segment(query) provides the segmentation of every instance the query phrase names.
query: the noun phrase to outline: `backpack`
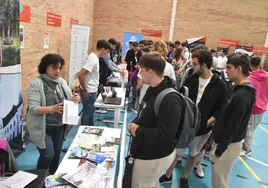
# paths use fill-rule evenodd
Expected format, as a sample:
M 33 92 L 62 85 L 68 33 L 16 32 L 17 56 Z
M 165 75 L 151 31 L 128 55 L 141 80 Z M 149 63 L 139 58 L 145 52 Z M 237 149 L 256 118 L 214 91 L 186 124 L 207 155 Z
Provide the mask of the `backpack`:
M 177 93 L 180 98 L 182 99 L 183 103 L 183 107 L 180 122 L 178 127 L 178 131 L 176 137 L 177 139 L 175 144 L 175 148 L 186 148 L 191 142 L 194 138 L 198 130 L 200 125 L 201 117 L 199 110 L 196 104 L 189 98 L 188 99 L 188 94 L 189 92 L 188 87 L 183 86 L 184 90 L 184 95 L 180 93 L 176 90 L 173 88 L 169 88 L 165 89 L 158 94 L 154 103 L 154 111 L 157 117 L 162 100 L 166 97 L 165 96 L 171 93 Z

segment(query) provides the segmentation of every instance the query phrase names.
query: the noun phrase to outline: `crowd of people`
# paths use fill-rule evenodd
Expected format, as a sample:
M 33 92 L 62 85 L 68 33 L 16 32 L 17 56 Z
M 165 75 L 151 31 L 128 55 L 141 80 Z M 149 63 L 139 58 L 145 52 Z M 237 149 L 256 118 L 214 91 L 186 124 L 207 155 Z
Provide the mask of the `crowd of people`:
M 178 141 L 188 137 L 183 124 L 185 113 L 185 103 L 181 95 L 173 92 L 169 93 L 160 104 L 159 111 L 156 116 L 155 109 L 155 101 L 160 92 L 168 88 L 174 88 L 184 96 L 188 90 L 187 97 L 198 107 L 200 114 L 200 122 L 198 128 L 186 146 L 189 150 L 185 169 L 180 178 L 180 187 L 188 188 L 188 176 L 194 169 L 198 178 L 203 178 L 205 175 L 201 165 L 204 157 L 209 157 L 212 167 L 212 188 L 227 188 L 229 175 L 234 161 L 239 155 L 244 156 L 251 155 L 253 135 L 257 125 L 259 124 L 267 106 L 268 96 L 268 73 L 261 69 L 261 60 L 258 56 L 250 57 L 243 54 L 228 54 L 223 49 L 217 59 L 215 49 L 209 50 L 205 45 L 190 46 L 185 42 L 148 41 L 144 40 L 138 42 L 134 41 L 129 42 L 129 48 L 124 59 L 122 56 L 122 44 L 112 38 L 108 40 L 99 40 L 94 49 L 89 55 L 82 69 L 77 75 L 79 83 L 78 93 L 72 92 L 67 83 L 60 75 L 65 62 L 63 58 L 56 54 L 48 54 L 42 58 L 38 68 L 40 75 L 31 84 L 28 90 L 28 102 L 27 123 L 30 139 L 37 147 L 40 155 L 36 168 L 48 169 L 51 174 L 55 173 L 58 166 L 60 154 L 64 137 L 68 130 L 68 126 L 62 123 L 63 101 L 65 99 L 83 103 L 83 111 L 80 124 L 94 126 L 93 118 L 95 110 L 94 104 L 98 95 L 99 85 L 107 85 L 107 81 L 112 72 L 118 72 L 123 75 L 125 71 L 117 66 L 122 63 L 127 63 L 126 69 L 129 73 L 129 82 L 127 86 L 127 97 L 132 97 L 133 110 L 137 115 L 127 128 L 132 137 L 131 154 L 135 159 L 132 176 L 132 188 L 147 187 L 159 187 L 160 184 L 172 182 L 174 168 L 181 162 L 186 148 L 177 146 Z M 227 81 L 224 75 L 224 70 L 228 77 Z M 106 113 L 99 109 L 100 113 Z

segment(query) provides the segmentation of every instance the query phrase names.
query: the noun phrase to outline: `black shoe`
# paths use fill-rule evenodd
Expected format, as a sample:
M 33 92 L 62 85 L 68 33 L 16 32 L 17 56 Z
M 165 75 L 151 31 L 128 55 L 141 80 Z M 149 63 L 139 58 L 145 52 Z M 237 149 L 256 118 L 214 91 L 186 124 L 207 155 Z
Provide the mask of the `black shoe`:
M 180 188 L 189 188 L 188 181 L 188 179 L 186 178 L 182 178 L 181 176 L 180 181 Z
M 131 103 L 132 104 L 134 105 L 136 101 L 136 97 L 135 99 L 134 97 Z
M 177 160 L 177 161 L 176 165 L 181 164 L 182 160 Z
M 172 183 L 172 174 L 170 178 L 167 177 L 166 174 L 165 174 L 161 176 L 159 180 L 160 185 L 161 184 L 165 184 Z
M 66 153 L 68 150 L 67 148 L 64 148 L 63 147 L 62 152 Z

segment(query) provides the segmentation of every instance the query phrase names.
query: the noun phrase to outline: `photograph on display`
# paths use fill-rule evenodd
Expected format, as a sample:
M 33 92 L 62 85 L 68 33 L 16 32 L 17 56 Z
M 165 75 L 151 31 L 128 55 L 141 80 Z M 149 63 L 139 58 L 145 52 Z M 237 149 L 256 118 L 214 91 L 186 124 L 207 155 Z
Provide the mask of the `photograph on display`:
M 76 154 L 82 151 L 84 149 L 81 147 L 76 147 L 72 149 L 68 157 L 70 159 L 76 159 L 76 157 L 77 159 Z
M 63 179 L 80 188 L 103 188 L 110 187 L 113 182 L 112 180 L 114 175 L 113 164 L 113 163 L 109 161 L 102 167 L 96 166 L 90 162 L 87 162 L 78 168 L 77 168 L 76 172 L 63 176 Z
M 103 128 L 97 128 L 85 127 L 83 131 L 81 132 L 87 134 L 91 134 L 102 135 L 102 134 L 104 130 Z
M 3 0 L 1 1 L 0 2 L 0 30 L 1 50 L 1 54 L 0 52 L 1 58 L 0 67 L 5 67 L 12 66 L 20 64 L 20 48 L 19 27 L 19 4 L 18 0 Z
M 6 137 L 10 141 L 15 140 L 14 137 L 19 143 L 21 139 L 22 113 L 23 106 L 22 95 L 22 89 L 20 57 L 20 38 L 19 29 L 20 27 L 19 22 L 20 6 L 18 0 L 2 0 L 0 3 L 0 134 Z
M 60 173 L 62 174 L 52 175 L 48 176 L 45 180 L 45 184 L 46 188 L 59 187 L 59 186 L 74 187 L 72 186 L 66 186 L 71 184 L 62 178 L 65 174 L 66 176 L 66 173 Z

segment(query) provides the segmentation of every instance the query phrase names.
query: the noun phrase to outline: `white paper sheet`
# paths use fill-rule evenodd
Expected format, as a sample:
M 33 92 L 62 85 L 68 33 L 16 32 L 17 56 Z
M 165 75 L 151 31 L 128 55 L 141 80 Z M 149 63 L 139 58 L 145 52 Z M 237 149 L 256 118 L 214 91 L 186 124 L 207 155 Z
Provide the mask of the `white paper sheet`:
M 6 180 L 0 183 L 7 187 L 14 188 L 22 188 L 29 184 L 30 183 L 38 177 L 37 175 L 29 173 L 22 171 L 18 171 L 18 172 Z
M 78 115 L 79 112 L 78 107 L 78 103 L 72 102 L 74 101 L 64 100 L 64 107 L 62 120 L 63 124 L 74 125 L 78 125 L 78 124 L 80 117 Z
M 121 136 L 121 129 L 115 128 L 107 128 L 107 130 L 106 128 L 102 134 L 102 136 L 104 136 L 105 138 L 109 137 L 107 138 L 111 137 L 116 138 L 120 138 Z

